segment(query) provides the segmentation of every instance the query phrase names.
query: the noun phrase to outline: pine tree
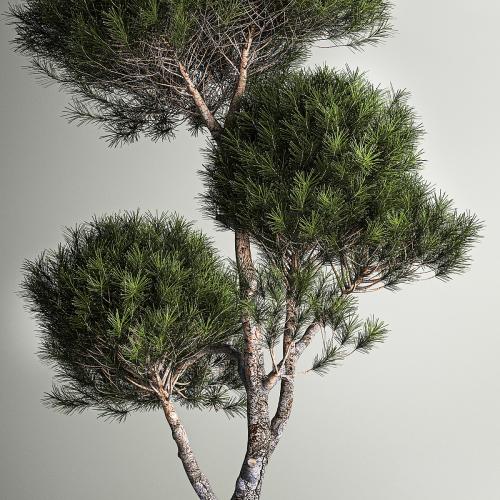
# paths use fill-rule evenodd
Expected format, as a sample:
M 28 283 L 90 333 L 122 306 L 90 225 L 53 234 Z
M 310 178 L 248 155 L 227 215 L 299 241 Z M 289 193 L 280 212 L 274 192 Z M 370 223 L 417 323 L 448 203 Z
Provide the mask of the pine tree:
M 382 0 L 202 0 L 31 0 L 11 9 L 18 49 L 29 56 L 35 69 L 62 84 L 72 97 L 68 119 L 100 125 L 111 145 L 134 141 L 142 134 L 155 140 L 173 137 L 182 123 L 194 133 L 205 129 L 210 135 L 206 165 L 201 172 L 205 182 L 204 209 L 221 227 L 235 232 L 235 268 L 222 261 L 209 241 L 178 216 L 129 213 L 101 217 L 68 231 L 64 245 L 25 264 L 22 291 L 42 327 L 42 357 L 55 366 L 58 384 L 46 398 L 47 404 L 68 413 L 95 407 L 104 417 L 123 419 L 131 410 L 163 409 L 188 477 L 199 499 L 217 498 L 199 467 L 173 403 L 246 414 L 248 431 L 246 452 L 232 499 L 258 500 L 265 468 L 285 429 L 293 404 L 293 382 L 301 354 L 322 333 L 323 345 L 309 370 L 322 374 L 354 352 L 366 352 L 386 337 L 387 326 L 376 318 L 359 319 L 356 308 L 356 293 L 399 286 L 429 272 L 444 280 L 468 267 L 468 250 L 478 236 L 481 225 L 473 214 L 455 212 L 449 199 L 437 193 L 419 176 L 422 163 L 419 145 L 422 129 L 403 92 L 389 92 L 372 86 L 358 71 L 297 71 L 315 40 L 358 47 L 378 41 L 389 33 L 390 3 Z M 279 406 L 271 418 L 268 395 L 279 386 Z M 272 366 L 266 370 L 265 353 L 269 353 Z M 251 242 L 259 256 L 254 261 Z

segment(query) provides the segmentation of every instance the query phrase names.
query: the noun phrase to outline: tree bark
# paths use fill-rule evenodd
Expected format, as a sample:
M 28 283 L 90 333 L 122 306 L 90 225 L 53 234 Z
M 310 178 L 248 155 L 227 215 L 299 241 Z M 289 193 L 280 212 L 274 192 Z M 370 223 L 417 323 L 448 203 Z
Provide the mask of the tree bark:
M 272 436 L 270 446 L 270 454 L 274 451 L 284 431 L 286 425 L 291 414 L 293 403 L 295 370 L 297 354 L 293 340 L 297 324 L 297 307 L 295 301 L 291 295 L 291 290 L 287 290 L 286 311 L 286 316 L 283 340 L 283 357 L 285 364 L 284 376 L 282 376 L 280 387 L 280 394 L 277 409 L 271 423 L 271 430 Z
M 165 416 L 171 428 L 173 438 L 177 444 L 178 450 L 178 455 L 191 484 L 197 495 L 200 500 L 218 500 L 207 478 L 202 472 L 196 459 L 188 439 L 187 434 L 171 402 L 166 396 L 162 396 L 162 404 Z
M 188 72 L 183 64 L 179 60 L 178 64 L 179 70 L 186 84 L 187 89 L 202 116 L 207 127 L 213 136 L 216 137 L 222 132 L 222 127 L 206 104 L 202 96 L 194 84 Z
M 268 401 L 268 392 L 263 386 L 264 372 L 264 357 L 260 340 L 261 332 L 257 325 L 252 326 L 251 317 L 248 311 L 244 309 L 242 313 L 242 325 L 245 344 L 244 351 L 244 372 L 246 381 L 245 386 L 247 394 L 247 449 L 235 487 L 232 500 L 257 500 L 260 496 L 263 475 L 268 459 L 268 452 L 271 435 Z M 255 270 L 253 264 L 249 236 L 246 232 L 237 230 L 235 234 L 235 249 L 240 281 L 240 290 L 242 299 L 247 300 L 252 298 L 255 292 L 256 284 Z
M 248 69 L 250 62 L 250 52 L 253 39 L 253 28 L 249 33 L 242 51 L 240 60 L 239 75 L 236 85 L 228 111 L 227 116 L 229 117 L 239 109 L 240 100 L 244 93 L 245 92 L 248 79 Z
M 268 391 L 263 387 L 264 371 L 264 357 L 260 343 L 260 329 L 252 326 L 249 312 L 244 310 L 241 318 L 245 347 L 243 355 L 243 363 L 239 364 L 240 371 L 247 393 L 247 424 L 248 433 L 246 454 L 236 484 L 232 500 L 257 500 L 260 496 L 263 475 L 268 461 L 268 453 L 271 440 L 271 428 L 268 404 Z M 171 426 L 173 435 L 178 445 L 180 457 L 192 485 L 199 497 L 211 500 L 215 497 L 206 478 L 201 472 L 187 440 L 187 436 L 174 412 L 175 417 Z M 242 299 L 247 300 L 253 297 L 257 285 L 251 250 L 249 234 L 244 230 L 235 229 L 235 250 L 240 282 L 240 291 Z M 241 54 L 239 76 L 226 116 L 226 121 L 230 119 L 239 108 L 241 98 L 246 90 L 251 47 L 253 40 L 253 28 L 249 33 Z M 196 88 L 184 66 L 179 62 L 179 68 L 187 87 L 213 138 L 217 142 L 220 138 L 223 128 L 208 108 L 203 98 Z M 175 434 L 173 425 L 181 428 Z M 199 488 L 207 496 L 200 496 Z M 164 404 L 165 413 L 168 421 L 167 409 Z
M 231 500 L 258 500 L 260 497 L 263 477 L 268 461 L 268 455 L 271 436 L 268 403 L 268 392 L 263 389 L 253 391 L 249 389 L 249 399 L 247 407 L 248 429 L 247 448 L 240 472 L 236 482 L 235 489 Z

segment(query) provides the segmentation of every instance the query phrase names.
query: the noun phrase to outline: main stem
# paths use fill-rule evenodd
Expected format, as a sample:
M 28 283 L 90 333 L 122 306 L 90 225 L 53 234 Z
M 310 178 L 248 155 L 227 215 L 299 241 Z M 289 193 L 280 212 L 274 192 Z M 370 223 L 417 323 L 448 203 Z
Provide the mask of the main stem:
M 268 403 L 268 392 L 263 386 L 264 368 L 264 358 L 261 345 L 260 328 L 256 325 L 252 327 L 250 313 L 245 307 L 242 313 L 242 327 L 245 344 L 244 351 L 244 366 L 245 386 L 247 394 L 247 449 L 235 487 L 232 500 L 257 500 L 260 496 L 263 475 L 268 459 L 268 451 L 270 440 L 270 423 Z M 253 264 L 249 237 L 246 232 L 238 230 L 235 233 L 235 251 L 240 281 L 240 292 L 243 300 L 251 300 L 255 292 L 256 286 L 255 270 Z
M 243 360 L 243 375 L 247 396 L 247 448 L 241 469 L 236 484 L 232 500 L 259 500 L 263 476 L 270 454 L 275 448 L 279 439 L 273 438 L 268 403 L 269 390 L 264 387 L 264 358 L 261 345 L 260 330 L 257 326 L 252 327 L 249 311 L 242 312 L 241 320 L 245 345 Z M 240 293 L 244 302 L 252 299 L 256 288 L 256 277 L 252 259 L 249 233 L 238 228 L 235 232 L 235 250 L 240 280 Z M 186 452 L 186 444 L 189 451 L 186 456 L 186 463 L 181 455 L 181 448 L 179 448 L 179 456 L 183 462 L 186 472 L 198 495 L 202 499 L 211 500 L 215 497 L 206 478 L 201 472 L 192 453 L 183 428 L 178 441 L 174 433 L 174 429 L 171 425 L 174 438 L 178 444 L 183 444 L 182 453 Z M 253 28 L 248 34 L 241 54 L 239 76 L 228 111 L 225 122 L 229 122 L 239 109 L 240 101 L 246 89 L 250 59 L 250 52 L 253 40 Z M 208 108 L 202 97 L 194 85 L 185 67 L 179 63 L 179 68 L 187 88 L 202 116 L 214 140 L 219 141 L 223 128 Z M 195 474 L 190 474 L 191 469 Z
M 248 429 L 247 447 L 245 455 L 231 500 L 258 500 L 260 497 L 263 477 L 268 461 L 269 455 L 270 435 L 271 437 L 268 407 L 268 396 L 267 392 L 261 391 L 249 396 L 250 397 L 247 407 Z

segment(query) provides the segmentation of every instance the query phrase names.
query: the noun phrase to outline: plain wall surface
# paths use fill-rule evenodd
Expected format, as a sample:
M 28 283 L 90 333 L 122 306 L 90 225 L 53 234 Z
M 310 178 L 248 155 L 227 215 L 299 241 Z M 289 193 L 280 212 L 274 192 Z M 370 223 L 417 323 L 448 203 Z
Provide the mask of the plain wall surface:
M 500 74 L 498 32 L 499 4 L 490 0 L 466 1 L 396 0 L 393 23 L 398 32 L 383 44 L 355 53 L 343 48 L 315 49 L 310 64 L 361 67 L 373 82 L 411 90 L 411 100 L 428 131 L 423 144 L 427 163 L 423 175 L 451 196 L 460 210 L 470 209 L 486 222 L 483 238 L 472 252 L 474 261 L 470 271 L 446 284 L 433 279 L 404 287 L 398 293 L 380 292 L 362 298 L 362 313 L 377 315 L 392 327 L 387 342 L 368 355 L 353 355 L 323 378 L 312 375 L 297 378 L 295 407 L 285 434 L 266 472 L 262 500 L 498 500 L 500 496 L 500 339 L 498 323 L 499 171 L 498 159 Z M 60 242 L 63 227 L 90 219 L 92 215 L 130 209 L 178 211 L 214 237 L 224 255 L 232 255 L 232 235 L 215 231 L 211 221 L 202 218 L 196 197 L 202 188 L 198 174 L 205 140 L 180 133 L 175 141 L 155 144 L 146 139 L 120 149 L 109 149 L 95 128 L 70 126 L 60 115 L 69 98 L 54 86 L 44 89 L 26 69 L 27 59 L 13 52 L 9 42 L 14 33 L 3 21 L 1 29 L 0 114 L 1 118 L 0 209 L 0 500 L 8 500 L 188 500 L 195 497 L 181 467 L 168 426 L 161 413 L 134 414 L 123 424 L 98 421 L 92 412 L 70 418 L 44 408 L 39 401 L 44 391 L 50 390 L 52 372 L 37 359 L 36 325 L 17 295 L 23 261 Z M 180 411 L 194 448 L 221 499 L 229 498 L 244 453 L 246 432 L 244 419 L 228 420 L 223 414 Z M 1 0 L 1 11 L 7 10 L 7 1 Z

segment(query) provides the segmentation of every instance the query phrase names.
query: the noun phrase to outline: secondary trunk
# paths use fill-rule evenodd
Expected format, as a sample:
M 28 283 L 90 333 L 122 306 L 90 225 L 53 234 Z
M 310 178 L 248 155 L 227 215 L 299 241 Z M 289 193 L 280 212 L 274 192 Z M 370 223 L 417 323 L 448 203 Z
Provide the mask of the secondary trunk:
M 215 495 L 207 478 L 202 472 L 196 459 L 188 439 L 187 434 L 171 402 L 166 398 L 162 400 L 162 404 L 166 418 L 170 426 L 172 434 L 178 448 L 178 455 L 183 465 L 185 471 L 193 488 L 200 500 L 217 500 Z
M 295 335 L 297 327 L 297 304 L 293 297 L 292 290 L 287 289 L 286 310 L 286 317 L 283 341 L 283 356 L 285 358 L 285 375 L 281 380 L 280 393 L 277 410 L 272 420 L 271 425 L 272 438 L 271 439 L 271 453 L 274 451 L 283 433 L 291 413 L 293 404 L 295 368 L 297 360 L 297 353 L 293 339 Z M 294 258 L 290 265 L 292 269 L 298 267 Z

